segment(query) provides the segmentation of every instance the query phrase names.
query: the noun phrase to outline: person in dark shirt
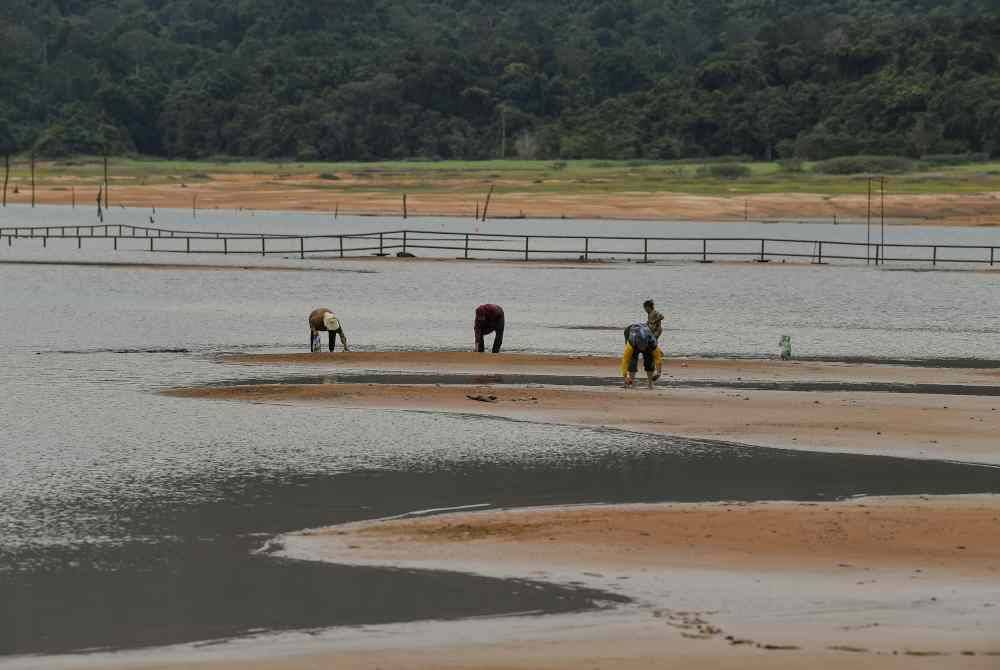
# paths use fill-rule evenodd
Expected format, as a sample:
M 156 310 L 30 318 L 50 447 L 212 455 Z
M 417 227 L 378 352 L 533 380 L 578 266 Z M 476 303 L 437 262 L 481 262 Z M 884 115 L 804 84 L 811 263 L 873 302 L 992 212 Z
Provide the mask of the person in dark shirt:
M 474 326 L 476 351 L 483 353 L 485 349 L 484 336 L 490 333 L 495 333 L 492 348 L 492 353 L 499 353 L 502 345 L 505 321 L 503 309 L 499 306 L 494 304 L 484 304 L 476 307 Z
M 646 323 L 635 323 L 625 328 L 623 332 L 625 343 L 625 347 L 621 361 L 620 370 L 623 377 L 625 388 L 630 388 L 634 386 L 638 365 L 638 360 L 640 353 L 643 358 L 643 366 L 646 373 L 648 389 L 652 389 L 656 380 L 661 376 L 662 352 L 658 346 L 657 340 L 652 331 Z

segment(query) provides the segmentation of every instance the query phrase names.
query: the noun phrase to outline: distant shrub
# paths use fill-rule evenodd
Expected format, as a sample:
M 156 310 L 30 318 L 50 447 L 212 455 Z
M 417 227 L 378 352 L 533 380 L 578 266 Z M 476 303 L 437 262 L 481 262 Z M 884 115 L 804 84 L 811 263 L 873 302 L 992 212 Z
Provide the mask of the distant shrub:
M 324 180 L 338 180 L 340 179 L 336 174 L 332 173 L 325 172 L 319 174 L 317 178 Z
M 899 173 L 914 169 L 914 162 L 907 158 L 895 156 L 860 156 L 845 156 L 833 158 L 816 163 L 813 169 L 817 173 L 833 175 Z
M 796 158 L 779 159 L 777 162 L 783 172 L 798 173 L 803 171 L 803 160 Z
M 942 166 L 957 165 L 976 162 L 985 162 L 989 160 L 989 155 L 986 153 L 963 153 L 959 154 L 934 154 L 922 156 L 921 161 L 932 166 Z
M 748 166 L 737 163 L 723 163 L 725 164 L 709 165 L 699 167 L 696 174 L 700 177 L 711 177 L 725 179 L 735 179 L 749 177 L 751 174 L 751 170 Z
M 567 164 L 565 161 L 556 161 L 550 164 L 551 169 L 556 170 L 562 170 L 566 168 Z

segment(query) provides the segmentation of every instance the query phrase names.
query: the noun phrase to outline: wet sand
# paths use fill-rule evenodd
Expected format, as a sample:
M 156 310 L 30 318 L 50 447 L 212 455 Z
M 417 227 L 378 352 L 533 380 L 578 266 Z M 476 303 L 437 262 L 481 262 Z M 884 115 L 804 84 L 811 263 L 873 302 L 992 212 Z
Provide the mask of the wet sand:
M 326 652 L 307 643 L 296 653 L 250 655 L 241 649 L 219 650 L 214 657 L 126 663 L 125 667 L 284 670 L 312 668 L 485 668 L 569 670 L 579 668 L 797 668 L 813 662 L 824 668 L 996 668 L 1000 662 L 1000 504 L 995 496 L 871 498 L 835 503 L 662 504 L 523 509 L 451 514 L 424 518 L 366 522 L 290 534 L 280 538 L 287 556 L 364 565 L 462 570 L 502 577 L 523 577 L 597 586 L 633 597 L 636 603 L 593 614 L 417 626 L 328 643 Z
M 330 371 L 329 384 L 266 384 L 169 390 L 170 395 L 231 400 L 326 403 L 344 407 L 457 412 L 556 423 L 604 427 L 788 448 L 1000 463 L 1000 401 L 998 397 L 843 391 L 793 391 L 723 388 L 594 389 L 565 386 L 496 386 L 487 379 L 467 385 L 373 384 L 337 383 L 336 370 L 423 371 L 495 374 L 532 372 L 564 376 L 585 375 L 617 376 L 618 359 L 612 357 L 527 355 L 523 354 L 478 355 L 470 352 L 352 352 L 344 353 L 229 356 L 226 362 L 248 365 L 312 366 Z M 821 382 L 998 385 L 1000 369 L 936 368 L 843 363 L 716 359 L 667 359 L 663 374 L 668 381 L 750 382 Z
M 864 498 L 832 503 L 736 503 L 588 506 L 503 510 L 366 522 L 291 533 L 276 540 L 282 556 L 351 564 L 456 570 L 498 577 L 521 577 L 601 588 L 633 598 L 635 603 L 592 614 L 413 626 L 376 639 L 331 642 L 254 656 L 227 653 L 169 661 L 127 663 L 128 667 L 295 670 L 307 668 L 625 668 L 827 668 L 1000 668 L 1000 495 Z M 1000 402 L 994 397 L 852 392 L 811 392 L 670 388 L 651 391 L 547 386 L 338 384 L 337 370 L 423 371 L 481 373 L 617 374 L 616 358 L 449 353 L 391 352 L 227 357 L 230 364 L 282 366 L 308 365 L 329 372 L 331 384 L 271 384 L 170 390 L 169 394 L 196 398 L 457 412 L 730 440 L 757 445 L 1000 463 Z M 668 361 L 666 372 L 680 379 L 823 381 L 994 384 L 1000 377 L 996 369 L 914 367 L 841 363 L 693 359 Z

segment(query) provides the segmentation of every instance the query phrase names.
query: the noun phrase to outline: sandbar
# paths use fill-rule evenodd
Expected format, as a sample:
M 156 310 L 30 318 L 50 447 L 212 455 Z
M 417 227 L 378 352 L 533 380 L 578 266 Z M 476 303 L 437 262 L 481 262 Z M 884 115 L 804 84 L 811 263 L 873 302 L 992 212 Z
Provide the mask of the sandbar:
M 630 597 L 633 603 L 585 614 L 415 624 L 259 653 L 235 649 L 168 659 L 122 659 L 122 667 L 278 670 L 325 668 L 573 669 L 708 668 L 1000 668 L 1000 495 L 867 497 L 835 502 L 740 502 L 597 505 L 490 510 L 369 521 L 288 533 L 270 542 L 278 556 L 350 564 L 450 570 L 595 587 Z M 810 361 L 670 359 L 666 371 L 670 378 L 720 381 L 719 388 L 662 387 L 652 391 L 572 386 L 572 375 L 617 375 L 615 357 L 439 352 L 355 352 L 343 354 L 288 354 L 226 357 L 226 364 L 302 369 L 329 376 L 329 383 L 237 385 L 170 389 L 167 395 L 190 398 L 391 410 L 445 411 L 729 440 L 752 445 L 1000 463 L 1000 398 L 990 396 L 879 392 L 754 390 L 725 388 L 726 380 L 995 384 L 1000 377 L 997 368 L 959 368 Z M 460 384 L 366 384 L 338 381 L 338 373 L 360 370 L 484 374 L 483 381 Z M 487 375 L 529 372 L 563 376 L 559 384 L 503 385 L 488 382 Z

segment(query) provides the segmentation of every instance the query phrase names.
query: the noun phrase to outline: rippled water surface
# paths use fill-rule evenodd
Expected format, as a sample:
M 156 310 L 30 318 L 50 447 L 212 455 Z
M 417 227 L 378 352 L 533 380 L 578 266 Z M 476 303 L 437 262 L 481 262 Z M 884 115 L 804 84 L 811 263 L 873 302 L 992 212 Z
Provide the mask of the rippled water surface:
M 617 354 L 621 325 L 642 318 L 640 300 L 653 295 L 667 316 L 666 350 L 674 354 L 771 355 L 781 334 L 792 334 L 797 353 L 819 356 L 1000 358 L 997 276 L 980 273 L 886 272 L 869 268 L 664 265 L 578 268 L 469 263 L 357 261 L 306 263 L 316 271 L 220 269 L 159 269 L 0 264 L 0 472 L 0 601 L 0 654 L 196 640 L 264 629 L 582 608 L 599 594 L 454 575 L 381 571 L 283 562 L 250 553 L 274 532 L 428 508 L 606 500 L 828 498 L 868 493 L 1000 490 L 997 468 L 760 450 L 731 445 L 460 416 L 191 400 L 158 395 L 159 388 L 286 375 L 275 368 L 220 365 L 219 353 L 303 351 L 308 345 L 305 315 L 318 304 L 336 309 L 357 349 L 470 349 L 472 312 L 478 302 L 499 302 L 507 310 L 506 350 Z M 84 251 L 90 261 L 108 257 Z

